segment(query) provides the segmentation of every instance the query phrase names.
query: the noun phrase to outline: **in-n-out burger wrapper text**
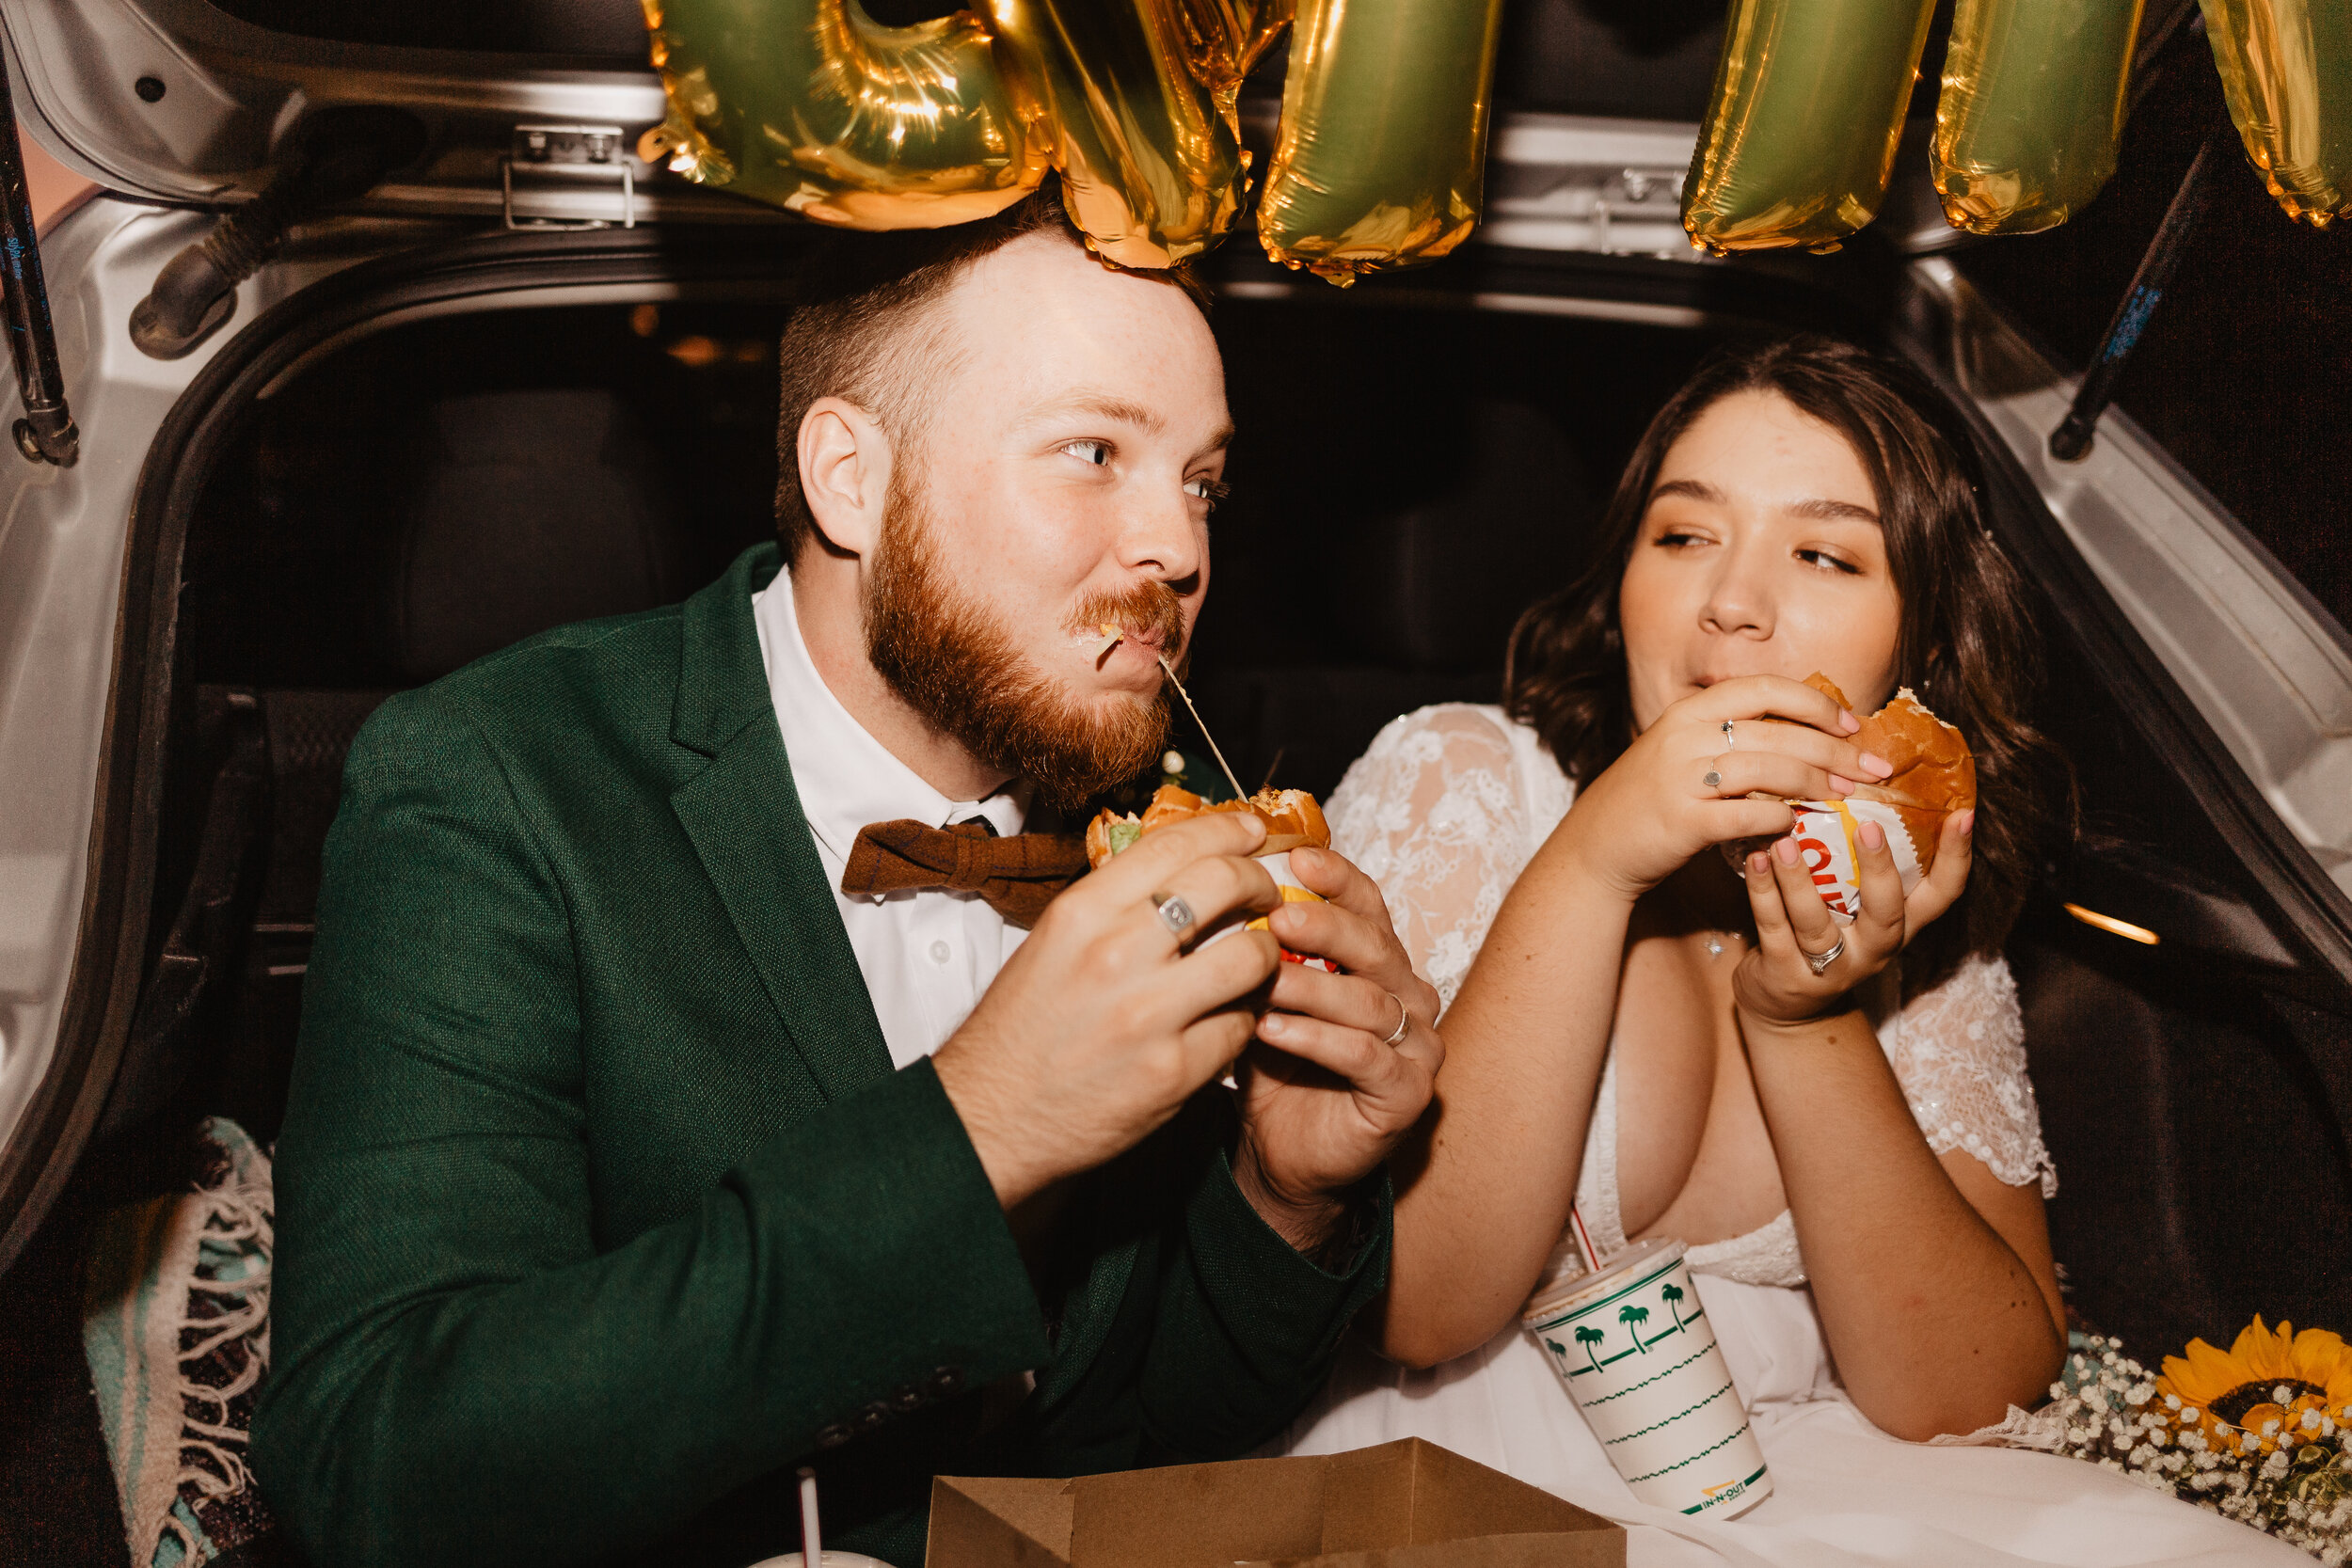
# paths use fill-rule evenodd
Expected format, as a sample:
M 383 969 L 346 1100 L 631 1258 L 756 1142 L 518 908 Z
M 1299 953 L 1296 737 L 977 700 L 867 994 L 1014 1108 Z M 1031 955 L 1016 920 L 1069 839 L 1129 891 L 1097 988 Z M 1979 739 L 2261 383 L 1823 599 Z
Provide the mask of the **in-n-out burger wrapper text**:
M 1788 800 L 1796 818 L 1789 832 L 1807 872 L 1836 918 L 1849 923 L 1861 912 L 1861 827 L 1875 822 L 1883 831 L 1908 895 L 1932 867 L 1945 821 L 1951 813 L 1975 807 L 1975 765 L 1964 737 L 1903 689 L 1880 711 L 1864 719 L 1853 744 L 1888 761 L 1895 770 L 1883 781 L 1861 784 L 1844 801 Z M 1850 708 L 1842 690 L 1818 672 L 1805 682 Z M 1736 867 L 1749 851 L 1767 847 L 1763 840 L 1724 846 L 1726 856 Z
M 1290 865 L 1289 851 L 1296 847 L 1327 847 L 1330 831 L 1313 796 L 1301 790 L 1262 790 L 1249 800 L 1212 802 L 1172 784 L 1160 787 L 1140 816 L 1102 811 L 1087 829 L 1086 845 L 1091 864 L 1097 868 L 1147 832 L 1208 812 L 1252 812 L 1267 824 L 1267 838 L 1255 857 L 1274 880 L 1284 902 L 1325 901 L 1297 879 Z M 1267 918 L 1231 922 L 1210 931 L 1198 945 L 1206 945 L 1243 929 L 1270 929 Z M 1284 949 L 1283 958 L 1336 974 L 1337 967 L 1325 958 L 1299 955 Z

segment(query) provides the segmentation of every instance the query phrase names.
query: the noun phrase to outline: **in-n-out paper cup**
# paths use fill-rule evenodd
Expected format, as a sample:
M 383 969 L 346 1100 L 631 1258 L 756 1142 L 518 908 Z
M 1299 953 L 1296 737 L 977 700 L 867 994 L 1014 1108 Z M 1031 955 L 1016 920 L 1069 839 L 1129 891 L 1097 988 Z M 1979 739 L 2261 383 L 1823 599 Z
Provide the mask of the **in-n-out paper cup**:
M 1725 1517 L 1744 1512 L 1772 1492 L 1771 1478 L 1744 1406 L 1691 1280 L 1680 1242 L 1654 1241 L 1637 1243 L 1600 1271 L 1567 1280 L 1529 1303 L 1522 1323 L 1541 1346 L 1611 1460 L 1639 1501 L 1689 1514 Z
M 1803 864 L 1836 920 L 1850 924 L 1862 910 L 1859 828 L 1872 821 L 1881 827 L 1901 877 L 1903 893 L 1908 896 L 1923 875 L 1922 856 L 1900 812 L 1895 806 L 1877 800 L 1858 799 L 1835 802 L 1788 800 L 1796 819 L 1788 836 L 1795 841 Z M 1725 859 L 1737 871 L 1748 854 L 1771 847 L 1772 839 L 1750 839 L 1723 846 Z

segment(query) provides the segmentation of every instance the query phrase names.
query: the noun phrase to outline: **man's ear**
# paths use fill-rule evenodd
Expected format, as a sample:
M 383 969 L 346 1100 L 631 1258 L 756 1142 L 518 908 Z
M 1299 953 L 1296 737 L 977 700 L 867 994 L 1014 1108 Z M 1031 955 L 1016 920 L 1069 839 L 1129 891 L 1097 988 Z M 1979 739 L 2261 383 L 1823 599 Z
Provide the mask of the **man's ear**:
M 868 559 L 880 539 L 892 470 L 893 454 L 887 436 L 868 413 L 845 400 L 829 396 L 813 402 L 799 426 L 796 448 L 803 494 L 818 533 L 837 552 Z

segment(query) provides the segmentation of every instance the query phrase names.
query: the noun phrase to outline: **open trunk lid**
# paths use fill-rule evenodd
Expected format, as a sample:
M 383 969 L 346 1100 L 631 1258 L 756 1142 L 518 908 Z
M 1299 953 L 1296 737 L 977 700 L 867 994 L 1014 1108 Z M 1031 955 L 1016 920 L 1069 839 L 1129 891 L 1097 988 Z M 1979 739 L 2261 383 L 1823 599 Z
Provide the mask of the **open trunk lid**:
M 146 199 L 230 206 L 259 191 L 302 125 L 323 110 L 357 106 L 400 109 L 423 128 L 425 152 L 378 185 L 363 203 L 370 210 L 551 223 L 779 218 L 780 214 L 703 189 L 635 158 L 636 138 L 664 117 L 661 88 L 647 61 L 642 10 L 634 0 L 411 0 L 388 7 L 320 0 L 0 0 L 20 119 L 60 162 L 109 189 Z

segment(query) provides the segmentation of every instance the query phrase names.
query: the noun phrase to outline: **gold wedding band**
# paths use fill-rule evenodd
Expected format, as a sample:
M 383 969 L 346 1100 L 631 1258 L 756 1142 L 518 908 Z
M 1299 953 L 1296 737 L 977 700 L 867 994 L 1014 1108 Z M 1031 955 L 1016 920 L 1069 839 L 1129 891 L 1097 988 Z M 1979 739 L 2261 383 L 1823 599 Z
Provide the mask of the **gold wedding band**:
M 1383 1044 L 1391 1047 L 1398 1045 L 1406 1035 L 1410 1023 L 1409 1011 L 1401 999 L 1392 993 L 1389 993 L 1393 1001 L 1397 1002 L 1400 1011 L 1399 1022 L 1391 1033 L 1383 1040 Z

